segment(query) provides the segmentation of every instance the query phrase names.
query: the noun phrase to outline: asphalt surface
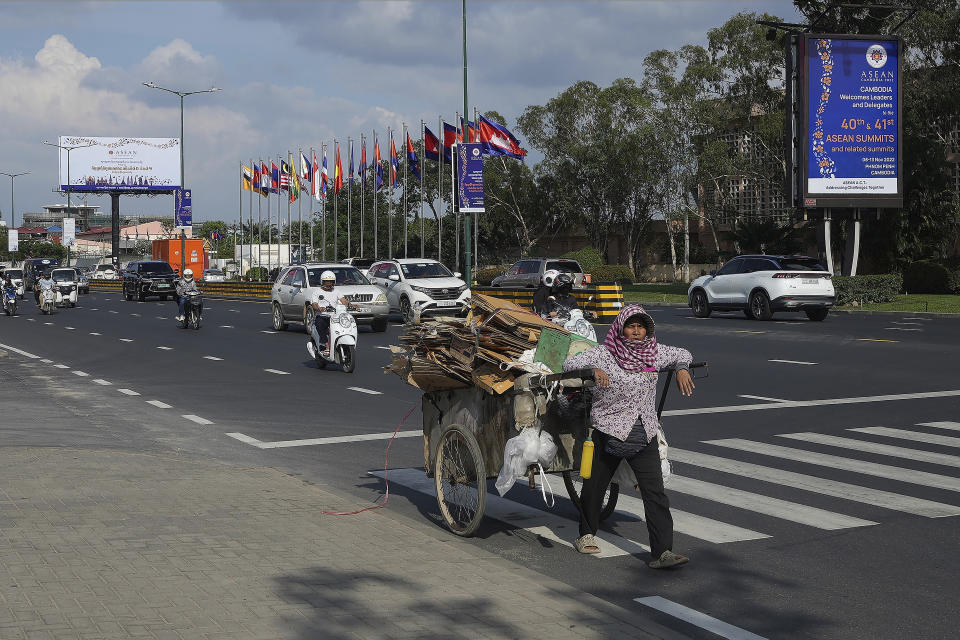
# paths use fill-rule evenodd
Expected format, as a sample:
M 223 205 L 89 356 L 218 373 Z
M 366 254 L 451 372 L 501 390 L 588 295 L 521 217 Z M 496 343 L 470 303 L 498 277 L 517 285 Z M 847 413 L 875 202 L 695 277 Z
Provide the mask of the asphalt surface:
M 807 638 L 953 638 L 960 619 L 955 605 L 960 583 L 956 554 L 960 508 L 960 429 L 959 320 L 907 314 L 883 316 L 832 315 L 822 324 L 784 313 L 763 324 L 732 313 L 696 320 L 685 308 L 651 306 L 660 342 L 690 348 L 696 360 L 709 361 L 709 377 L 697 379 L 694 397 L 682 398 L 673 388 L 663 419 L 679 484 L 668 485 L 677 531 L 674 549 L 692 557 L 691 564 L 675 572 L 647 570 L 645 552 L 592 558 L 578 555 L 567 545 L 576 535 L 576 509 L 564 497 L 548 510 L 538 494 L 517 485 L 499 502 L 492 487 L 488 515 L 471 543 L 621 606 L 649 608 L 650 618 L 693 637 L 714 638 L 714 633 L 633 599 L 658 596 L 741 629 L 726 632 L 728 637 Z M 398 426 L 403 436 L 392 442 L 386 466 L 392 471 L 388 508 L 399 515 L 440 523 L 434 496 L 407 486 L 424 477 L 418 391 L 382 371 L 401 329 L 395 324 L 382 334 L 360 329 L 357 371 L 319 370 L 305 351 L 306 336 L 296 324 L 283 333 L 271 330 L 268 304 L 206 299 L 203 327 L 198 331 L 179 329 L 173 302 L 126 302 L 116 293 L 82 295 L 79 307 L 41 316 L 28 295 L 15 318 L 0 316 L 0 346 L 48 368 L 47 375 L 78 392 L 100 398 L 104 410 L 129 417 L 135 445 L 148 448 L 160 438 L 210 458 L 269 466 L 372 502 L 383 495 L 382 469 L 389 436 Z M 21 429 L 4 429 L 6 441 L 45 446 L 84 443 L 109 447 L 117 434 L 32 430 L 28 416 Z M 645 544 L 647 535 L 631 490 L 601 532 L 600 539 Z M 879 427 L 898 431 L 853 431 Z

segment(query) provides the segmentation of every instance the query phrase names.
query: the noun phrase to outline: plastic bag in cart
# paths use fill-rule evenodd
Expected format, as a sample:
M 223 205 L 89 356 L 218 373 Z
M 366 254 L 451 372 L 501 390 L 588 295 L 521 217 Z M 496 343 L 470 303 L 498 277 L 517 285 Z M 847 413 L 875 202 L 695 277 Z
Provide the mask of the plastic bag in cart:
M 549 433 L 531 428 L 526 428 L 518 435 L 506 441 L 503 458 L 504 462 L 495 484 L 498 492 L 502 497 L 512 487 L 517 479 L 523 477 L 530 465 L 539 463 L 543 466 L 547 466 L 552 463 L 557 453 L 557 446 Z

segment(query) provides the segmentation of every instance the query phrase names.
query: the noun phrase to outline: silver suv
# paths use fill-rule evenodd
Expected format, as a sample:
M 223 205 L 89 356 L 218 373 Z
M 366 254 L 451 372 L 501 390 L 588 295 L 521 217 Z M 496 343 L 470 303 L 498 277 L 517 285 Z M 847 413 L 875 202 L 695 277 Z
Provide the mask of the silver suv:
M 470 288 L 460 277 L 461 273 L 452 273 L 441 263 L 432 259 L 392 259 L 378 262 L 371 266 L 368 272 L 371 281 L 384 291 L 391 310 L 399 311 L 405 322 L 410 322 L 418 315 L 448 314 L 465 315 L 470 311 Z
M 281 271 L 273 285 L 271 297 L 271 309 L 274 329 L 278 331 L 285 330 L 289 322 L 302 323 L 305 331 L 314 323 L 315 311 L 310 304 L 314 291 L 320 287 L 320 276 L 325 271 L 332 271 L 336 277 L 336 285 L 359 311 L 350 311 L 358 324 L 368 323 L 374 332 L 386 331 L 389 310 L 386 297 L 377 287 L 373 286 L 357 268 L 347 265 L 335 263 L 311 263 L 290 266 Z
M 575 287 L 583 286 L 585 276 L 582 268 L 576 260 L 564 258 L 526 258 L 517 262 L 504 274 L 493 279 L 491 286 L 496 287 L 509 287 L 536 288 L 540 285 L 543 274 L 550 269 L 569 273 L 573 278 Z

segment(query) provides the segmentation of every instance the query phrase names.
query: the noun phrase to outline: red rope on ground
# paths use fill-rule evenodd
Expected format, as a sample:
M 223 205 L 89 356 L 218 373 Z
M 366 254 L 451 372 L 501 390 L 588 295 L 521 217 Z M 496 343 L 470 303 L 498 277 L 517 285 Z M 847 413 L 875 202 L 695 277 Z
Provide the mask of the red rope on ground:
M 386 449 L 384 464 L 384 478 L 386 489 L 383 502 L 378 504 L 354 511 L 344 512 L 335 512 L 323 510 L 320 512 L 325 515 L 333 515 L 337 516 L 354 515 L 385 506 L 389 499 L 389 483 L 387 477 L 387 471 L 388 458 L 391 445 L 400 429 L 409 417 L 417 407 L 415 403 L 396 427 Z

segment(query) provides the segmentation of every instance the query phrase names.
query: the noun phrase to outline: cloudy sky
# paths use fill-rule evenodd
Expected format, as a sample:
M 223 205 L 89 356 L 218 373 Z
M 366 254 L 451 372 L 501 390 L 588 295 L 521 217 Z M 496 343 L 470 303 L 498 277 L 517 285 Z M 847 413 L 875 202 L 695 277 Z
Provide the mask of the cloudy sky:
M 241 159 L 270 157 L 339 140 L 409 124 L 418 133 L 421 118 L 433 124 L 441 114 L 450 122 L 462 107 L 462 64 L 460 54 L 460 3 L 454 0 L 250 1 L 54 1 L 0 2 L 0 171 L 33 173 L 16 179 L 16 215 L 64 200 L 57 192 L 57 150 L 40 144 L 61 135 L 159 137 L 179 136 L 179 108 L 176 96 L 143 87 L 144 80 L 185 91 L 219 86 L 222 92 L 186 98 L 185 143 L 187 185 L 193 188 L 194 220 L 236 219 L 238 166 Z M 652 50 L 705 42 L 705 33 L 739 11 L 769 12 L 793 22 L 798 17 L 789 0 L 527 1 L 467 0 L 470 108 L 500 111 L 513 129 L 524 106 L 543 103 L 576 81 L 589 80 L 603 85 L 618 77 L 639 77 L 642 59 Z M 127 212 L 171 213 L 172 197 L 124 198 L 120 207 Z M 10 179 L 0 175 L 0 211 L 9 223 Z M 109 210 L 109 196 L 91 197 L 90 202 Z

